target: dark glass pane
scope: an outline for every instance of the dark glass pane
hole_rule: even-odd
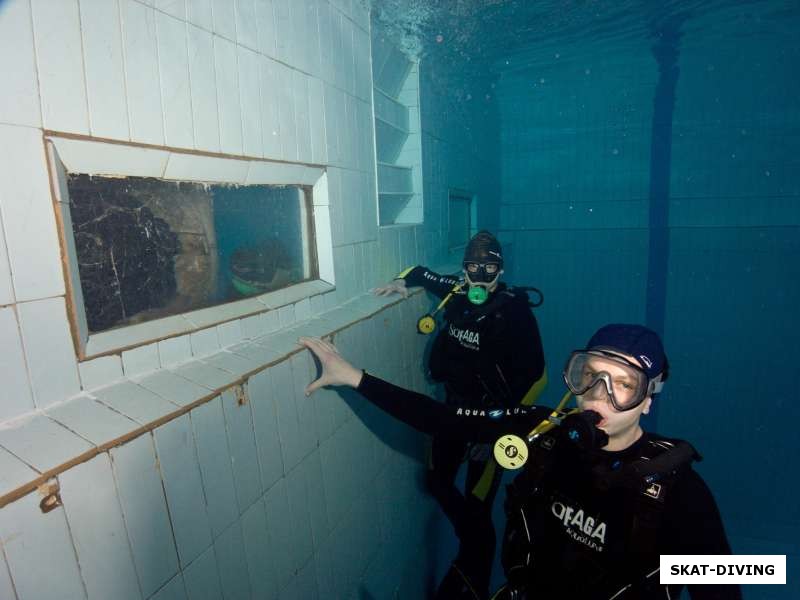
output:
[[[310,264],[307,193],[299,186],[253,186],[211,185],[136,177],[116,178],[72,174],[67,177],[70,203],[82,291],[90,332],[97,332],[266,293],[309,279],[314,268]]]

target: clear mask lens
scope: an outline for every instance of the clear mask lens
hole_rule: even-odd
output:
[[[639,405],[648,394],[648,379],[644,371],[620,357],[601,352],[588,351],[573,353],[564,371],[564,379],[572,394],[583,396],[587,400],[599,400],[610,399],[614,407],[619,411],[629,410]]]

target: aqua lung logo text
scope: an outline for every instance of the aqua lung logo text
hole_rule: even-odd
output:
[[[488,415],[491,418],[498,418],[502,416],[510,416],[528,412],[522,410],[518,407],[514,408],[502,409],[495,409],[487,411],[483,409],[458,408],[456,412],[456,416],[469,416],[484,417]]]
[[[606,523],[597,520],[593,517],[585,515],[583,509],[576,509],[557,501],[552,504],[551,510],[553,515],[563,523],[566,529],[566,533],[573,539],[601,553],[605,543],[606,527]]]
[[[459,341],[462,346],[475,350],[478,350],[480,345],[479,337],[479,333],[468,329],[461,329],[456,327],[451,324],[448,332],[451,337]]]
[[[446,283],[444,284],[454,285],[458,283],[458,280],[454,278],[438,276],[431,273],[428,271],[426,271],[422,274],[425,278],[438,283]]]

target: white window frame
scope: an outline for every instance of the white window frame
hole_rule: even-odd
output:
[[[269,311],[333,289],[335,285],[327,172],[320,166],[252,159],[199,152],[187,152],[163,148],[52,135],[45,137],[51,180],[51,187],[59,226],[67,292],[67,304],[77,359],[82,361],[126,350],[165,339],[187,334],[219,324]],[[118,177],[154,177],[158,179],[216,184],[312,186],[313,229],[309,246],[317,261],[318,278],[261,295],[97,333],[89,333],[80,283],[66,180],[66,173],[83,173],[91,175]]]

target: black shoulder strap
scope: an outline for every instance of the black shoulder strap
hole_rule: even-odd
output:
[[[634,514],[629,544],[634,555],[643,557],[654,553],[657,546],[657,537],[660,530],[665,502],[668,501],[670,488],[676,476],[693,462],[702,459],[692,445],[685,441],[662,438],[655,438],[648,441],[641,457],[621,469],[619,483],[634,493]]]

